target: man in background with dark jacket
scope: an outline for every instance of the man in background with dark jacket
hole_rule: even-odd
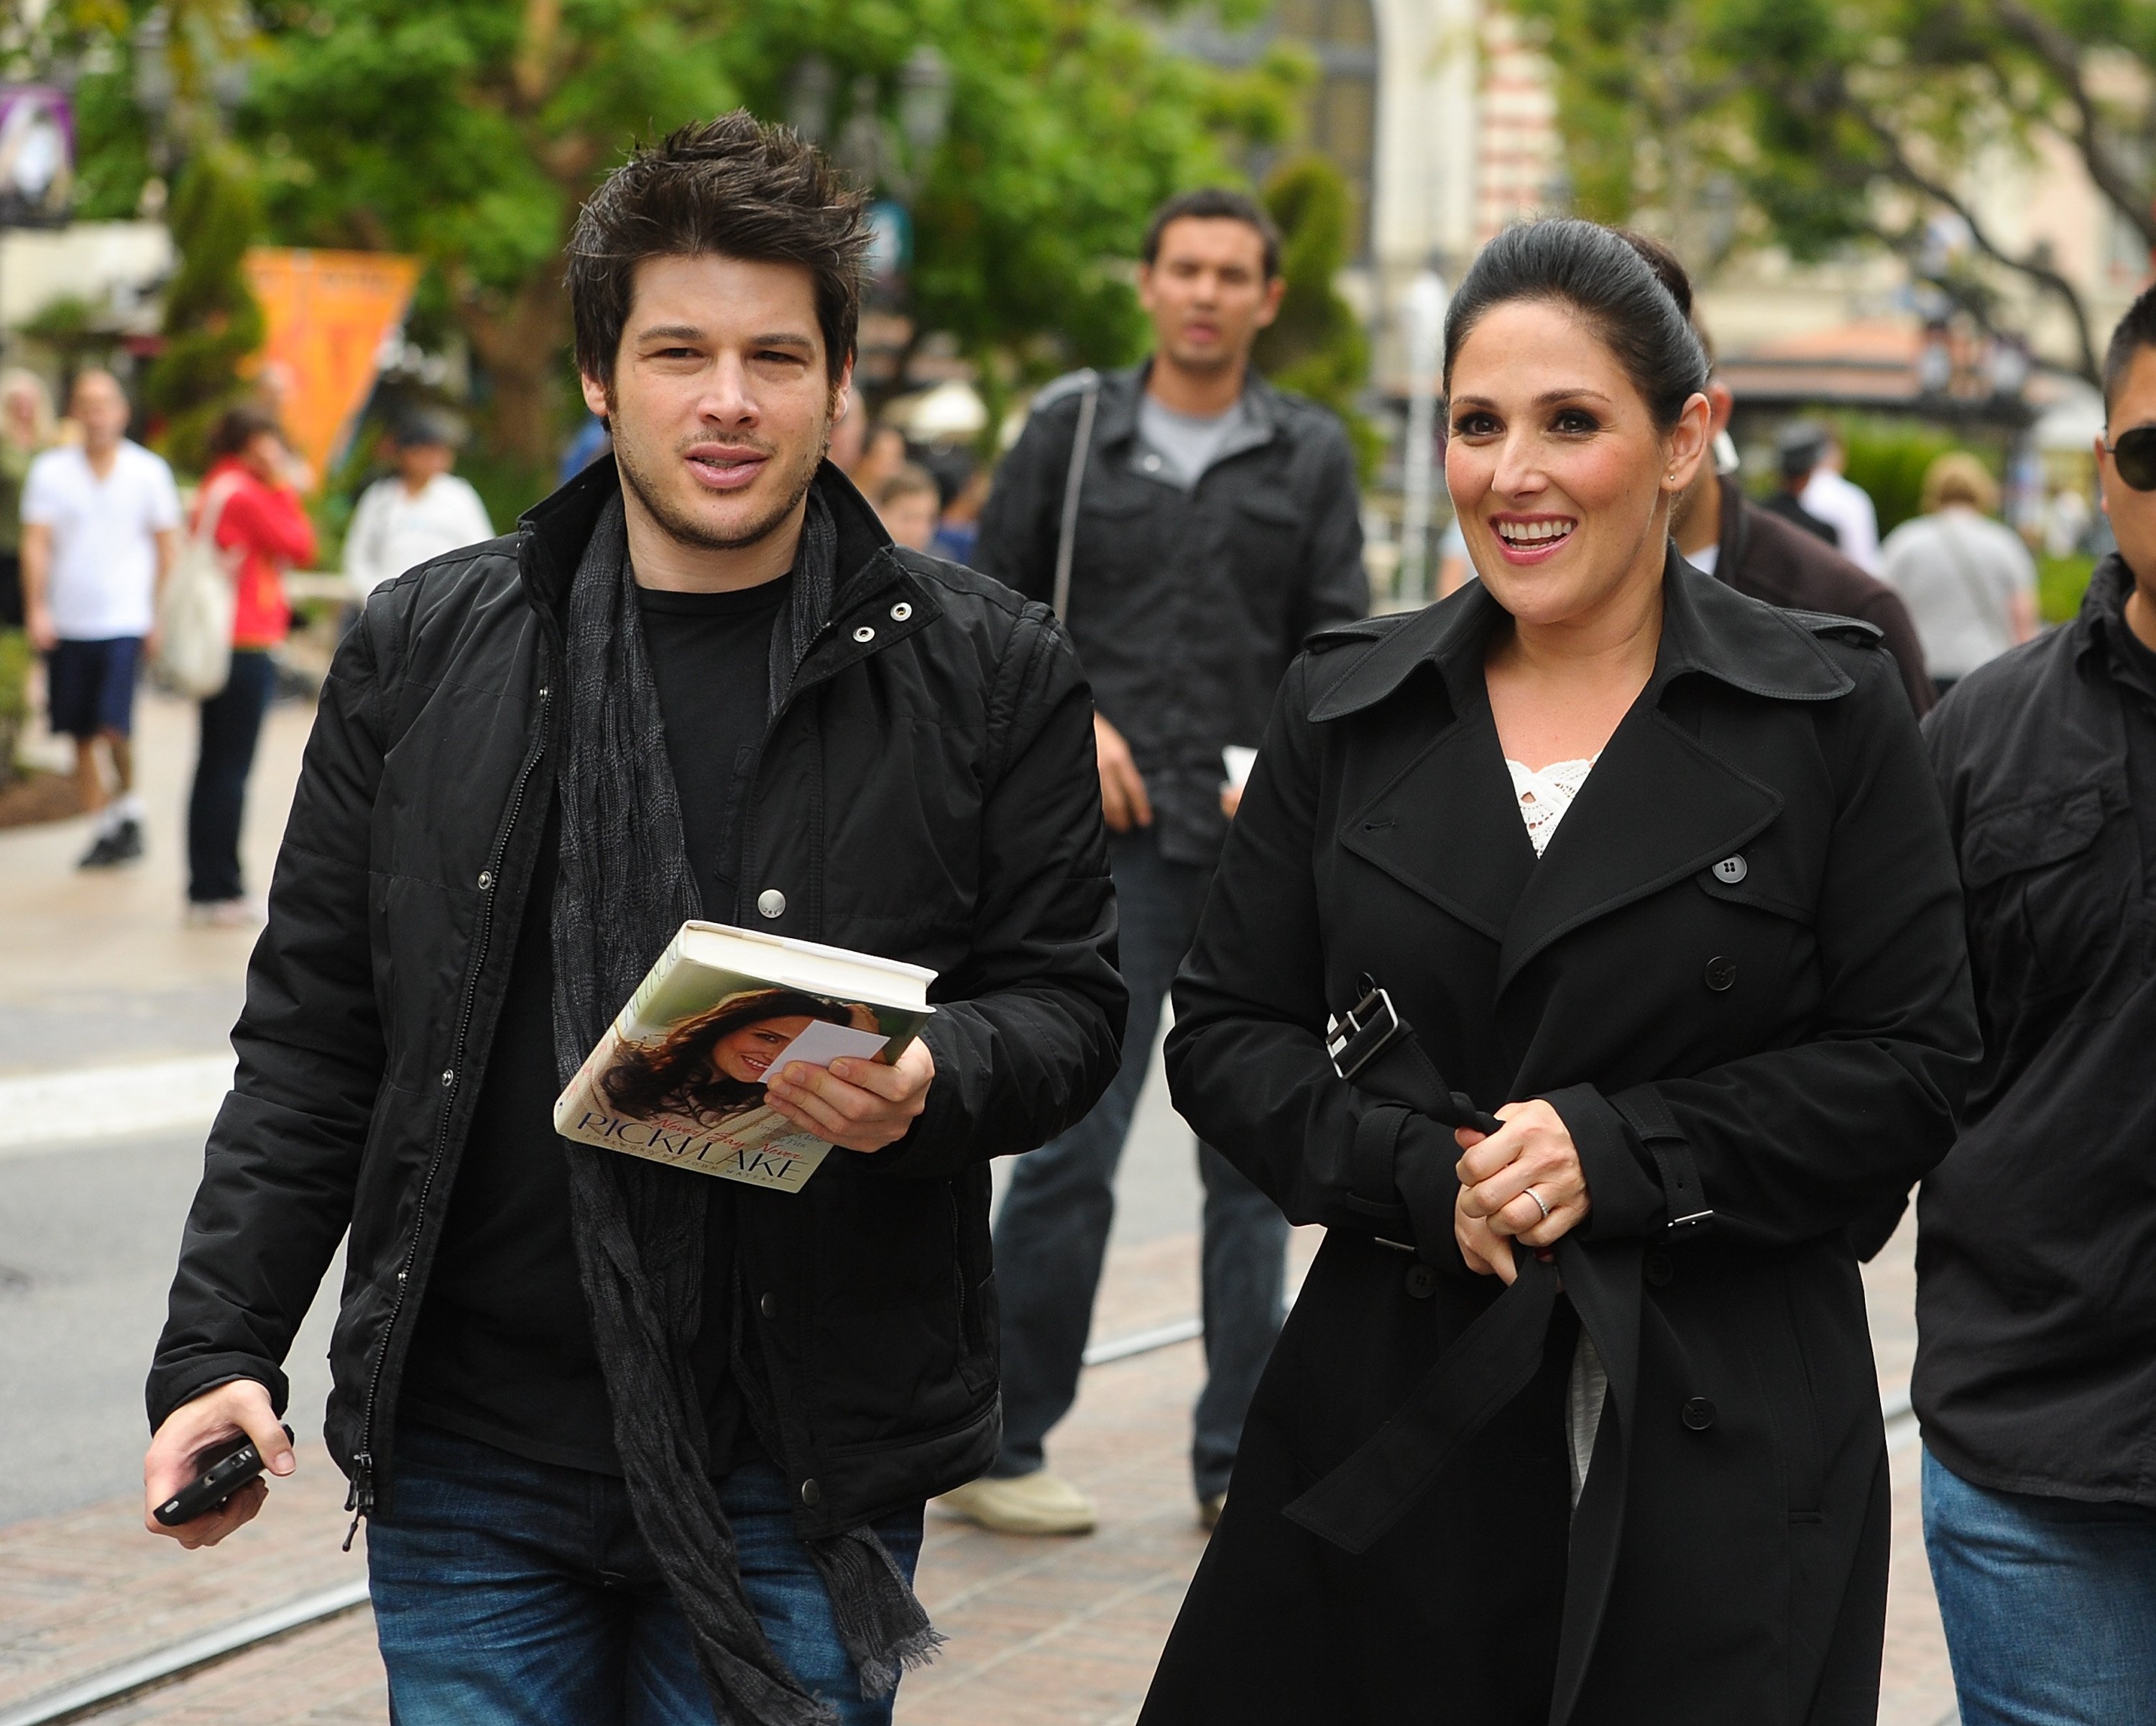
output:
[[[1766,498],[1762,507],[1839,551],[1840,538],[1838,528],[1806,508],[1804,495],[1825,449],[1827,439],[1824,427],[1800,420],[1784,427],[1776,438],[1777,487]]]
[[[1855,619],[1878,628],[1895,659],[1914,711],[1921,717],[1937,699],[1912,622],[1902,600],[1893,590],[1840,554],[1827,540],[1748,500],[1735,474],[1719,471],[1716,462],[1705,462],[1676,507],[1671,528],[1679,552],[1689,562],[1750,597],[1786,608]],[[1732,414],[1733,398],[1727,385],[1711,377],[1707,391],[1718,447]]]
[[[2095,446],[2102,496],[2119,549],[2098,566],[2076,620],[1993,660],[1954,684],[1924,727],[1961,860],[1974,981],[1986,1048],[1953,1152],[1922,1184],[1918,1201],[1918,1347],[1911,1392],[1924,1432],[1924,1532],[1964,1726],[2156,1721],[2156,290],[2137,300],[2113,335],[2103,372],[2107,428]]]
[[[1106,1097],[1084,1123],[1016,1167],[996,1230],[1005,1369],[1005,1437],[993,1473],[944,1503],[987,1526],[1013,1533],[1079,1533],[1094,1526],[1089,1501],[1044,1467],[1044,1439],[1073,1401],[1113,1211],[1112,1179],[1152,1054],[1160,1004],[1191,938],[1236,797],[1223,749],[1259,744],[1281,675],[1311,631],[1366,611],[1356,472],[1343,429],[1331,413],[1269,386],[1249,365],[1253,342],[1276,315],[1282,290],[1277,233],[1261,209],[1240,193],[1200,190],[1157,211],[1144,245],[1140,293],[1157,331],[1152,361],[1102,378],[1084,372],[1045,389],[998,475],[979,527],[978,567],[1062,614],[1094,686],[1098,773],[1120,908],[1120,963],[1132,996],[1122,1069]],[[1286,1224],[1272,1204],[1212,1148],[1201,1146],[1207,1385],[1196,1410],[1193,1473],[1202,1518],[1210,1523],[1225,1492],[1246,1406],[1281,1322]]]
[[[584,395],[613,448],[526,517],[516,535],[436,558],[378,588],[338,653],[309,746],[235,1037],[239,1076],[213,1128],[149,1386],[151,1506],[192,1478],[206,1449],[244,1434],[288,1475],[281,1362],[341,1238],[350,1235],[326,1436],[368,1530],[369,1580],[393,1717],[404,1726],[509,1726],[528,1720],[882,1726],[897,1679],[936,1640],[910,1585],[926,1502],[992,1463],[998,1431],[988,1158],[1032,1148],[1083,1117],[1113,1073],[1122,1006],[1085,681],[1053,616],[959,568],[896,547],[824,451],[851,385],[864,203],[794,136],[737,112],[636,152],[586,203],[570,245],[569,288]],[[767,1076],[767,1104],[835,1147],[798,1194],[761,1189],[557,1138],[551,1104],[683,920],[702,917],[930,967],[937,1011],[896,1062],[788,1063]],[[192,1548],[220,1540],[261,1508],[257,1484],[166,1533]]]

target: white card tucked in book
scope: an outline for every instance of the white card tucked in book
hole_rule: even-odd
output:
[[[834,1060],[846,1057],[869,1059],[880,1056],[891,1039],[881,1031],[865,1031],[821,1020],[814,1020],[770,1061],[767,1071],[780,1075],[790,1062],[828,1068]]]

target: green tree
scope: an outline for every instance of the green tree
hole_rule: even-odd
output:
[[[2075,333],[2065,364],[2093,378],[2097,359],[2086,309],[2075,286],[2043,247],[2023,248],[1992,232],[1964,191],[1988,152],[2062,147],[2078,157],[2110,207],[2153,249],[2156,244],[2156,8],[2142,0],[1514,0],[1519,12],[1538,23],[1559,76],[1559,112],[1581,213],[1613,220],[1656,211],[1689,258],[1711,263],[1744,244],[1774,243],[1807,262],[1855,242],[1888,244],[1982,323],[1994,319],[2003,271],[2056,301]],[[1958,218],[1969,235],[1967,258],[1930,243],[1930,221],[1942,212]]]
[[[767,118],[803,117],[850,162],[865,157],[885,192],[908,191],[916,224],[911,306],[921,327],[949,331],[980,365],[988,392],[1073,363],[1127,358],[1143,336],[1126,270],[1151,206],[1180,185],[1224,172],[1231,146],[1283,133],[1292,74],[1283,60],[1226,74],[1167,51],[1139,0],[265,0],[255,11],[259,44],[236,131],[257,152],[270,234],[285,243],[408,250],[428,261],[414,318],[463,332],[490,383],[487,441],[532,468],[551,457],[571,373],[561,250],[580,202],[632,141],[742,103]],[[105,74],[85,80],[84,111],[116,127],[92,145],[92,174],[111,203],[125,197],[125,106],[114,95],[131,74],[122,41]],[[946,110],[932,138],[917,124],[921,50],[942,69]],[[1230,0],[1229,14],[1247,19],[1265,0]]]
[[[184,471],[200,472],[207,464],[207,439],[217,417],[249,392],[239,368],[260,348],[264,335],[264,315],[243,273],[244,252],[257,237],[260,207],[247,161],[228,145],[216,143],[198,149],[182,177],[172,207],[171,228],[180,262],[165,295],[162,350],[143,380],[144,404],[163,422],[161,442],[165,453]]]
[[[1337,169],[1322,157],[1307,156],[1286,162],[1270,177],[1263,192],[1264,204],[1282,232],[1281,270],[1286,285],[1278,317],[1260,336],[1253,359],[1270,381],[1320,402],[1340,416],[1351,437],[1367,482],[1383,452],[1383,439],[1358,409],[1357,400],[1367,381],[1370,343],[1360,321],[1337,290],[1337,278],[1346,260],[1350,209],[1348,186]]]

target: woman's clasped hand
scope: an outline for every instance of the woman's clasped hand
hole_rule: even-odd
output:
[[[1463,1152],[1455,1170],[1461,1186],[1455,1209],[1455,1237],[1469,1269],[1511,1283],[1517,1274],[1510,1242],[1514,1240],[1544,1252],[1586,1219],[1592,1207],[1587,1182],[1571,1133],[1555,1108],[1541,1098],[1507,1105],[1496,1112],[1502,1129],[1491,1136],[1463,1127],[1454,1134]]]

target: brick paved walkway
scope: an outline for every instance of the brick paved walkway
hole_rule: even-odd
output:
[[[1055,1436],[1053,1462],[1096,1497],[1103,1526],[1092,1538],[1041,1542],[993,1536],[931,1510],[920,1591],[950,1642],[937,1664],[909,1678],[900,1693],[899,1726],[1129,1726],[1203,1544],[1188,1485],[1188,1420],[1201,1375],[1200,1350],[1191,1343],[1088,1370],[1075,1412]],[[358,1574],[359,1557],[341,1555],[342,1483],[317,1446],[308,1448],[299,1477],[280,1485],[264,1519],[216,1551],[187,1555],[141,1533],[132,1501],[0,1530],[0,1709],[127,1658]],[[243,1653],[96,1717],[101,1726],[382,1722],[387,1699],[365,1609]],[[1916,1446],[1895,1455],[1896,1547],[1881,1726],[1952,1726],[1952,1698],[1916,1518]],[[1185,1316],[1195,1302],[1195,1240],[1183,1234],[1116,1251],[1102,1297],[1096,1336],[1120,1337]],[[1882,1368],[1892,1373],[1906,1357],[1907,1251],[1899,1241],[1871,1274]]]

